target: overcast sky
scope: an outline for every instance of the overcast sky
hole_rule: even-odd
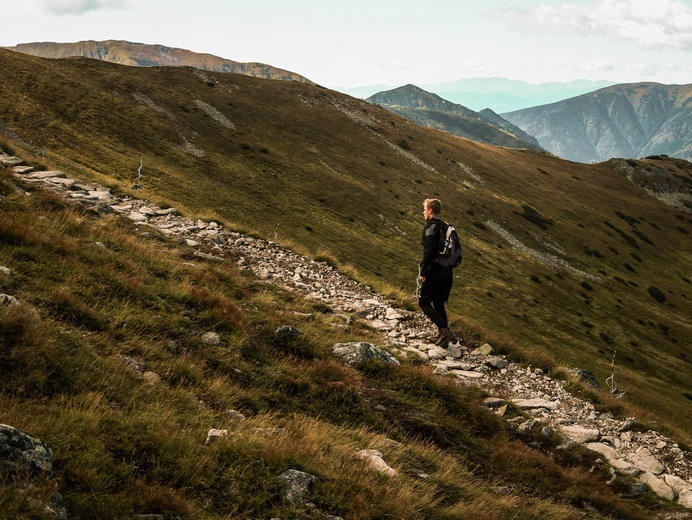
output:
[[[653,81],[672,84],[692,84],[692,0],[352,0],[345,2],[322,0],[0,0],[0,47],[39,41],[69,42],[113,39],[177,47],[243,62],[256,61],[297,72],[329,88],[382,84],[395,87],[406,83],[431,84],[471,77],[503,77],[536,83],[585,79],[625,82]]]

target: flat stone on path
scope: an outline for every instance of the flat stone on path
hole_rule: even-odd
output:
[[[598,442],[591,443],[587,443],[586,446],[587,448],[600,454],[604,456],[609,462],[620,459],[620,456],[615,449],[605,444]]]
[[[672,501],[675,499],[675,494],[672,488],[669,486],[662,480],[657,477],[652,473],[645,472],[638,478],[644,483],[657,495],[665,499]]]
[[[655,475],[660,475],[665,471],[665,467],[651,453],[647,448],[643,447],[638,449],[635,453],[629,456],[630,462],[646,471],[653,473]]]
[[[559,404],[555,402],[542,399],[517,399],[512,402],[519,408],[522,409],[533,409],[544,408],[550,410],[556,410],[559,408]]]
[[[594,442],[599,439],[600,433],[598,429],[589,429],[579,425],[568,425],[560,427],[560,431],[574,441],[585,443],[586,442]]]

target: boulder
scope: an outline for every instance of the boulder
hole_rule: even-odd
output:
[[[9,268],[2,266],[0,266],[0,274],[3,274],[7,276],[11,276],[11,271]]]
[[[304,504],[308,494],[313,484],[318,479],[314,476],[304,472],[293,469],[288,469],[275,478],[282,484],[282,495],[284,500],[296,504]]]
[[[356,455],[367,462],[370,467],[378,472],[391,477],[394,477],[398,475],[397,471],[389,466],[382,458],[382,453],[376,450],[367,449],[359,451]]]
[[[588,443],[586,445],[587,448],[600,454],[604,456],[609,462],[620,459],[620,456],[615,449],[602,443],[596,442]]]
[[[356,364],[371,359],[375,359],[388,364],[398,365],[399,361],[390,353],[372,344],[364,342],[350,342],[348,343],[338,343],[332,346],[332,352],[340,358],[346,364]]]
[[[10,425],[0,424],[0,476],[24,478],[46,478],[51,476],[52,472],[53,455],[47,444],[24,433]]]
[[[685,490],[692,491],[692,483],[686,481],[679,477],[670,474],[666,474],[662,476],[665,483],[671,487],[677,495],[681,495]]]
[[[644,472],[639,477],[640,481],[644,483],[657,495],[667,500],[673,501],[675,498],[675,494],[672,488],[663,481],[650,472]]]
[[[681,505],[690,509],[692,509],[692,490],[683,490],[680,494],[678,498],[678,503]]]
[[[641,468],[646,472],[650,472],[656,475],[660,475],[665,471],[665,467],[651,453],[646,447],[641,447],[628,457],[633,464]]]

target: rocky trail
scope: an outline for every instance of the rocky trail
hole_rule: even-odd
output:
[[[128,217],[149,232],[157,231],[185,242],[200,259],[233,262],[269,283],[303,293],[305,297],[326,304],[346,328],[355,319],[362,320],[381,335],[381,346],[360,343],[335,345],[332,350],[346,362],[358,361],[363,356],[375,355],[391,363],[413,356],[430,363],[441,377],[454,377],[460,384],[477,385],[487,392],[486,406],[502,417],[510,403],[526,412],[526,416],[508,420],[511,427],[523,431],[538,429],[543,434],[562,433],[566,443],[580,443],[599,454],[609,464],[614,481],[619,475],[636,477],[635,483],[629,487],[632,497],[650,490],[661,497],[692,509],[692,457],[672,440],[655,431],[643,431],[635,426],[635,418],[615,418],[609,413],[599,413],[591,403],[569,393],[563,381],[553,379],[540,370],[510,362],[494,352],[491,345],[466,345],[463,341],[443,349],[426,342],[433,331],[422,313],[401,309],[324,262],[316,262],[269,241],[242,235],[224,228],[217,223],[185,218],[172,208],[163,209],[145,200],[116,195],[99,185],[70,178],[58,171],[35,171],[20,159],[0,153],[0,165],[11,166],[17,178],[52,190],[101,214],[115,213]],[[363,453],[363,457],[379,465],[385,473],[391,470],[377,454]],[[14,296],[0,294],[0,303],[11,304]],[[224,434],[215,429],[211,436]],[[585,371],[578,371],[583,377],[590,375]]]

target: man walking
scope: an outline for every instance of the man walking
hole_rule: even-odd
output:
[[[420,264],[419,280],[422,284],[419,297],[419,307],[434,324],[438,330],[437,335],[431,340],[438,346],[446,348],[450,342],[454,343],[458,340],[449,327],[445,304],[448,300],[453,283],[453,268],[446,268],[436,263],[441,247],[441,233],[443,224],[439,217],[441,210],[441,202],[437,199],[426,199],[423,203],[425,224],[422,235],[423,259]]]

